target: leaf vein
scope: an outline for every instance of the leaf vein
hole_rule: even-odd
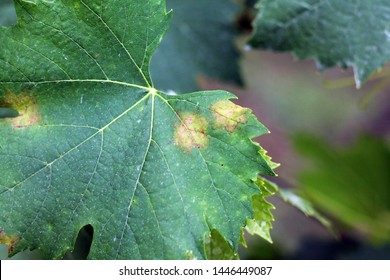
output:
[[[143,78],[146,83],[146,85],[150,87],[151,86],[148,80],[142,70],[136,62],[132,55],[130,53],[125,46],[114,32],[108,25],[102,17],[98,14],[88,5],[82,0],[79,1],[92,13],[101,21],[108,31],[112,34],[115,39],[120,45],[127,54],[131,61],[137,69]]]
[[[215,184],[207,163],[207,162],[202,153],[200,149],[197,149],[200,156],[201,157],[205,167],[206,167],[211,184],[210,186],[213,186],[215,190],[219,191]],[[186,123],[184,122],[183,121],[174,109],[169,103],[166,99],[161,96],[157,94],[158,97],[163,100],[163,101],[172,111],[182,124],[183,125],[186,127],[187,127]],[[218,192],[217,192],[219,200],[220,200],[222,207],[223,205],[224,214],[226,221],[229,221],[226,208]],[[232,230],[232,227],[230,227],[230,230]]]
[[[8,61],[4,60],[5,59],[0,58],[0,60],[5,62],[5,63],[9,65],[13,68],[15,69],[20,73],[27,79],[29,83],[31,82],[27,75],[17,67]]]
[[[76,45],[83,51],[84,51],[91,60],[97,65],[104,76],[108,81],[109,79],[109,78],[99,63],[87,50],[87,49],[82,46],[74,39],[69,35],[62,30],[61,30],[42,21],[40,21],[33,17],[23,5],[21,5],[25,12],[30,15],[31,19],[37,22],[38,23],[42,24],[47,27],[55,30],[59,33],[63,34],[66,37]]]
[[[110,84],[114,84],[137,88],[147,90],[147,91],[152,90],[152,88],[141,86],[134,84],[112,80],[108,80],[90,79],[76,79],[74,80],[57,80],[37,81],[0,81],[0,84],[13,84],[17,83],[24,84],[31,84],[35,86],[44,84],[63,83],[100,83],[104,84],[105,83]]]
[[[97,131],[87,138],[69,150],[65,153],[61,155],[45,166],[41,168],[40,169],[23,180],[8,188],[0,193],[0,195],[1,195],[8,192],[13,190],[17,187],[21,185],[33,177],[38,174],[49,166],[52,165],[59,160],[63,158],[93,138],[99,133],[103,131],[108,127],[126,114],[133,109],[144,100],[149,97],[150,94],[147,94],[141,99],[137,102],[131,106],[124,112]]]
[[[129,216],[130,216],[131,208],[133,205],[133,200],[137,189],[137,185],[139,184],[142,173],[146,160],[148,154],[150,149],[153,131],[154,113],[154,108],[155,96],[153,93],[152,98],[151,118],[150,129],[149,138],[148,142],[141,165],[134,188],[133,192],[129,200],[129,203],[127,211],[126,217],[122,231],[119,244],[117,250],[115,259],[119,259],[118,258],[122,245],[122,241],[124,237],[127,225],[130,229],[131,228],[128,224]]]
[[[66,71],[57,63],[53,60],[42,53],[36,50],[21,42],[17,41],[14,41],[22,45],[27,48],[43,57],[49,61],[58,68],[66,75],[68,79],[72,79]]]
[[[153,139],[152,140],[156,145],[162,156],[165,164],[171,176],[178,194],[180,198],[181,203],[183,208],[184,215],[187,221],[190,226],[186,229],[191,228],[192,223],[188,217],[188,213],[187,213],[183,197],[180,190],[178,186],[174,175],[171,168],[163,151],[160,145]],[[192,238],[193,244],[196,244],[196,240],[194,234],[191,230],[188,230]]]

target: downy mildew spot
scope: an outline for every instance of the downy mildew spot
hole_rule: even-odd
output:
[[[5,118],[4,120],[10,123],[15,128],[26,128],[38,123],[42,120],[35,97],[27,93],[19,93],[17,94],[9,92],[4,94],[4,96],[0,98],[0,107],[12,108],[16,110],[19,115],[15,117],[11,118]]]
[[[20,238],[15,236],[8,236],[4,231],[0,230],[0,244],[4,244],[7,245],[8,249],[8,254],[10,254],[14,249],[16,245],[20,240]]]
[[[209,137],[205,134],[208,126],[208,121],[204,118],[195,113],[188,112],[180,115],[181,121],[176,126],[174,136],[175,144],[180,147],[187,151],[189,151],[195,148],[206,148],[209,142]]]
[[[239,106],[228,100],[222,100],[213,104],[210,109],[213,113],[214,120],[217,128],[225,128],[229,132],[233,132],[237,128],[239,124],[245,123],[248,121],[247,114],[249,111],[249,109]]]

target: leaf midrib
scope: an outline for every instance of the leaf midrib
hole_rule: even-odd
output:
[[[151,92],[139,101],[139,102],[143,99],[144,99],[150,95],[152,95],[152,99],[151,116],[149,137],[147,147],[145,151],[144,155],[134,187],[133,193],[132,193],[127,210],[126,218],[123,227],[119,243],[116,254],[115,259],[118,259],[119,254],[122,247],[122,241],[124,237],[128,223],[129,218],[131,209],[137,188],[137,186],[142,183],[140,183],[141,176],[146,160],[147,156],[149,152],[152,140],[153,133],[154,113],[155,97],[156,93],[154,90],[154,94]],[[128,112],[124,112],[125,115]],[[121,116],[120,114],[119,119]]]
[[[112,80],[89,79],[88,79],[72,79],[68,80],[59,80],[27,81],[0,81],[0,84],[24,84],[36,86],[40,85],[49,84],[71,83],[105,83],[121,85],[145,90],[147,91],[151,91],[155,90],[155,89],[151,87],[147,87],[120,81]]]

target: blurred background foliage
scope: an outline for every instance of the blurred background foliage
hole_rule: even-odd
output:
[[[276,170],[279,176],[271,179],[281,187],[292,190],[309,199],[316,208],[333,222],[334,232],[329,231],[316,220],[307,217],[278,197],[268,199],[276,206],[274,227],[271,232],[274,243],[246,234],[248,248],[240,248],[240,258],[245,259],[390,259],[390,71],[388,67],[372,76],[358,91],[355,87],[352,71],[334,68],[320,73],[316,71],[313,61],[297,61],[290,54],[253,50],[246,45],[252,31],[251,23],[256,13],[254,0],[220,0],[216,1],[178,0],[167,0],[168,7],[174,10],[173,25],[153,59],[151,69],[156,87],[181,93],[198,89],[224,89],[236,94],[240,105],[251,108],[258,117],[270,130],[272,134],[256,139],[281,166]],[[67,259],[82,259],[86,257],[93,230],[87,226],[80,232],[75,251],[66,255]],[[11,0],[0,0],[0,25],[15,24],[16,16]],[[18,253],[14,258],[41,258],[38,251]],[[6,258],[7,247],[0,245],[0,259]],[[0,117],[4,117],[7,112],[0,108]]]

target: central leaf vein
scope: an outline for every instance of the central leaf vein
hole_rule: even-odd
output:
[[[154,90],[152,89],[154,88],[146,87],[134,84],[119,81],[111,80],[87,79],[72,79],[70,80],[58,80],[36,81],[0,81],[0,84],[31,84],[35,86],[40,85],[50,84],[69,83],[104,83],[121,85],[131,87],[142,89],[148,91]]]
[[[137,187],[140,183],[140,178],[141,180],[142,173],[146,160],[147,156],[149,152],[152,141],[153,130],[154,116],[155,94],[148,93],[150,94],[148,95],[152,95],[152,102],[150,128],[148,143],[146,148],[142,162],[139,171],[136,182],[135,181],[134,189],[130,198],[126,216],[121,235],[119,243],[117,250],[115,259],[119,259],[118,258],[126,230],[127,227],[129,226],[128,223],[130,216],[131,209],[133,205],[133,199],[134,199],[137,188]]]

